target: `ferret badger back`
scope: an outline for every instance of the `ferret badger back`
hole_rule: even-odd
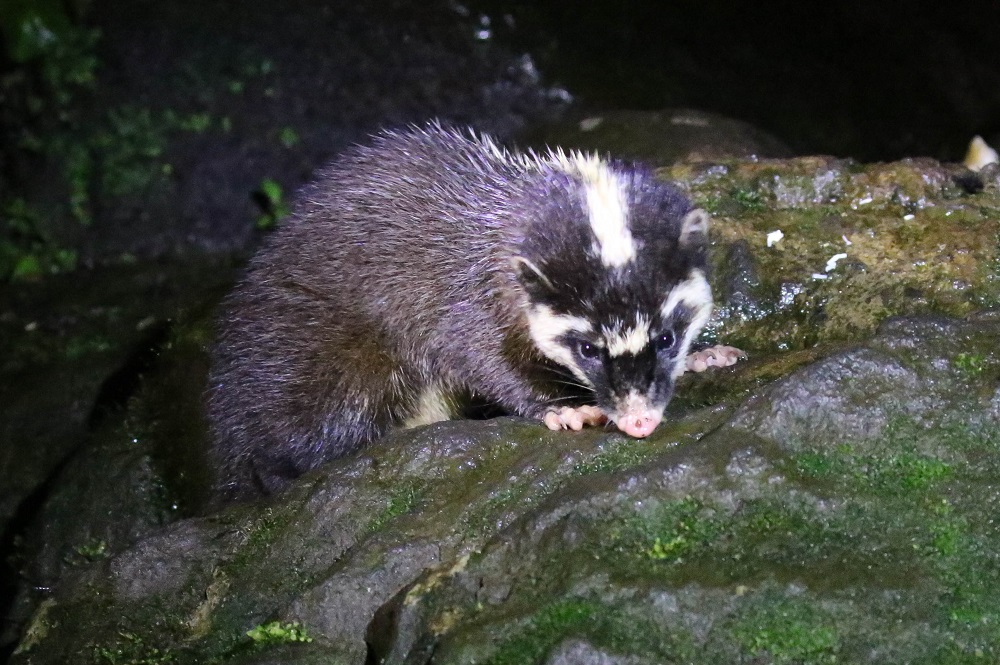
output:
[[[369,146],[350,149],[301,192],[292,215],[267,240],[224,305],[207,398],[223,497],[237,498],[276,491],[302,472],[361,448],[392,429],[443,420],[454,414],[458,397],[472,393],[514,414],[542,420],[553,429],[610,420],[630,436],[645,437],[657,426],[684,366],[688,347],[710,315],[711,296],[706,277],[707,214],[695,208],[676,188],[656,180],[648,171],[558,149],[543,154],[508,152],[486,137],[433,125],[377,135]],[[567,382],[587,387],[597,407],[561,408]]]

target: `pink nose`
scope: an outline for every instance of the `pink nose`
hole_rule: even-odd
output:
[[[660,418],[655,418],[649,415],[644,414],[639,416],[631,415],[625,416],[618,421],[617,425],[621,431],[633,437],[642,438],[646,437],[652,433],[658,424]]]

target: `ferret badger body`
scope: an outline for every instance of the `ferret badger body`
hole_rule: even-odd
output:
[[[707,217],[674,188],[655,179],[650,172],[575,153],[520,154],[499,148],[488,138],[431,125],[375,137],[370,145],[351,149],[301,192],[293,214],[266,241],[223,308],[210,378],[208,406],[223,497],[234,498],[275,491],[308,469],[357,450],[395,428],[444,420],[455,413],[455,398],[472,393],[514,414],[540,419],[553,429],[609,420],[631,436],[646,437],[658,423],[684,365],[689,345],[710,315],[711,295],[705,276]],[[597,407],[564,408],[567,381],[591,390]]]

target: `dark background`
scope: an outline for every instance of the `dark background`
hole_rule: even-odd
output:
[[[7,147],[0,155],[0,207],[9,213],[11,203],[26,203],[0,227],[0,278],[19,272],[14,266],[29,251],[41,256],[36,274],[130,258],[250,251],[257,241],[254,223],[285,208],[294,191],[316,167],[375,130],[435,118],[488,131],[505,141],[518,141],[537,127],[604,110],[684,108],[717,113],[747,122],[783,141],[794,154],[827,154],[870,161],[922,156],[960,161],[973,134],[1000,143],[1000,50],[996,49],[1000,2],[927,3],[858,1],[737,3],[689,0],[666,2],[595,2],[500,0],[353,3],[342,1],[103,0],[0,0],[5,59],[0,65],[0,138]],[[62,13],[57,38],[35,58],[11,59],[15,18],[31,14],[24,8],[45,7]],[[277,201],[268,200],[266,180],[281,186]],[[82,83],[72,78],[77,69],[87,69],[92,79]],[[67,248],[73,254],[56,257],[52,248]]]
[[[1000,2],[824,1],[735,3],[692,0],[664,2],[499,2],[482,3],[499,15],[510,14],[523,29],[511,31],[516,44],[539,54],[540,68],[588,103],[600,106],[650,109],[680,106],[712,111],[749,121],[786,141],[799,154],[825,153],[871,161],[926,155],[945,160],[960,160],[971,135],[995,136],[1000,130]]]

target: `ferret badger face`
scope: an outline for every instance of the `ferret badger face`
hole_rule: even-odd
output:
[[[543,189],[526,196],[533,220],[512,263],[527,299],[525,314],[531,339],[543,356],[569,370],[575,378],[594,391],[599,409],[624,432],[632,436],[645,437],[655,429],[672,395],[676,378],[683,373],[689,346],[711,314],[711,293],[706,277],[707,212],[694,208],[675,188],[655,180],[651,173],[604,162],[588,155],[555,153],[552,170],[542,171],[533,186]]]

